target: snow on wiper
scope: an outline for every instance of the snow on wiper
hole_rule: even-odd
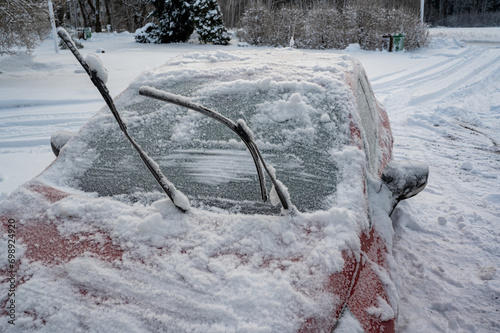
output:
[[[128,140],[132,145],[139,155],[141,159],[157,182],[178,209],[184,212],[190,209],[190,204],[188,199],[183,193],[176,189],[174,185],[163,175],[158,164],[150,157],[143,150],[132,138],[129,134],[125,123],[118,112],[114,103],[104,82],[107,78],[107,73],[96,55],[93,55],[86,60],[82,56],[76,48],[71,38],[65,29],[59,27],[58,32],[59,37],[63,40],[89,76],[91,80],[98,89],[116,120],[120,128]]]
[[[191,102],[188,98],[163,91],[148,86],[144,86],[139,89],[139,94],[144,96],[153,98],[187,108],[207,116],[221,123],[238,135],[245,144],[249,151],[253,159],[258,175],[262,199],[264,202],[268,200],[268,196],[266,191],[265,180],[263,173],[262,168],[266,171],[273,184],[272,196],[276,195],[284,210],[288,210],[292,207],[288,192],[285,187],[280,181],[276,179],[274,168],[267,166],[254,140],[253,132],[248,127],[243,119],[239,119],[236,123],[217,112],[209,109],[201,105]]]

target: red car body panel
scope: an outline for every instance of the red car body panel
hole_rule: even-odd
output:
[[[355,254],[349,251],[342,252],[345,264],[342,272],[332,275],[328,285],[324,288],[334,295],[340,296],[345,302],[337,307],[329,320],[322,320],[315,318],[308,318],[299,332],[333,332],[339,318],[343,310],[347,307],[360,323],[365,332],[395,332],[395,317],[387,320],[369,314],[366,309],[378,306],[378,299],[380,298],[389,303],[386,287],[375,270],[381,270],[389,271],[387,256],[388,252],[385,243],[377,231],[375,226],[369,230],[365,230],[360,236],[361,252]],[[379,130],[379,144],[382,158],[379,165],[379,176],[392,158],[392,152],[393,140],[388,117],[386,112],[377,101],[378,115],[381,120]],[[357,123],[351,119],[351,139],[358,148],[363,149],[362,131]],[[347,82],[353,90],[355,89],[349,76]]]
[[[305,318],[304,323],[298,332],[332,332],[335,327],[342,312],[348,308],[358,320],[366,332],[395,332],[395,319],[383,320],[379,317],[370,314],[365,310],[371,307],[377,307],[379,297],[388,302],[386,287],[375,270],[388,270],[387,255],[387,250],[384,242],[373,226],[369,231],[361,234],[360,240],[362,253],[356,253],[346,250],[342,253],[345,263],[342,272],[331,275],[329,281],[324,287],[325,292],[331,293],[333,297],[339,297],[343,300],[329,318]],[[105,231],[99,231],[91,235],[82,233],[74,235],[70,238],[62,236],[54,223],[46,216],[41,215],[28,220],[23,220],[23,227],[16,230],[16,237],[19,243],[26,245],[26,251],[13,268],[16,272],[22,261],[37,262],[49,266],[55,266],[69,261],[85,253],[94,255],[104,261],[110,261],[121,260],[124,250],[113,244],[111,239]],[[26,184],[26,189],[39,195],[52,204],[71,195],[41,183]],[[2,223],[2,233],[7,233],[9,219],[19,220],[16,215],[10,214],[0,216]],[[16,289],[27,280],[29,276],[17,277],[16,284]],[[7,298],[2,305],[2,315],[8,317]],[[3,270],[1,275],[8,276],[8,270]],[[87,291],[81,289],[82,295]],[[8,283],[7,279],[2,282]]]

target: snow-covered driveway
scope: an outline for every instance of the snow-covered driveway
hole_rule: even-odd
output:
[[[500,328],[500,271],[500,178],[500,47],[496,45],[465,45],[455,49],[434,49],[413,53],[407,60],[416,64],[404,70],[371,76],[375,92],[384,102],[389,114],[395,139],[395,157],[423,160],[430,165],[430,184],[421,195],[401,204],[392,217],[397,229],[397,237],[394,251],[400,268],[401,296],[399,327],[401,332],[498,332]]]

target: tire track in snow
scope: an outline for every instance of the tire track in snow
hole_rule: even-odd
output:
[[[374,85],[376,94],[386,94],[386,105],[393,124],[396,158],[407,158],[425,161],[430,165],[430,175],[428,187],[418,196],[400,204],[393,215],[393,222],[396,228],[394,252],[399,268],[401,298],[398,332],[445,332],[451,330],[459,332],[497,332],[500,326],[498,311],[500,291],[498,283],[498,269],[500,206],[498,131],[500,120],[496,94],[500,88],[500,53],[498,49],[489,49],[474,46],[448,67],[442,62],[427,67],[431,72],[412,70],[413,76],[405,75],[405,81],[391,80],[393,86]]]
[[[444,76],[448,73],[455,70],[463,64],[465,60],[462,58],[466,58],[474,51],[470,48],[468,48],[462,52],[458,58],[451,57],[446,55],[447,59],[441,61],[435,64],[421,68],[417,68],[417,70],[413,70],[409,73],[399,77],[400,74],[409,72],[408,70],[404,70],[377,77],[371,79],[372,85],[375,90],[382,93],[386,91],[392,91],[395,86],[402,86],[406,87],[410,86],[420,86],[423,82],[436,80],[434,79]],[[384,81],[385,78],[391,77],[394,76],[394,78],[388,81]],[[381,80],[383,82],[376,83]]]
[[[500,70],[500,57],[496,51],[486,50],[479,47],[469,47],[454,60],[448,59],[401,76],[397,74],[389,74],[397,76],[389,81],[376,83],[385,77],[380,77],[373,80],[373,87],[377,94],[382,95],[387,95],[391,99],[396,95],[401,96],[405,96],[404,100],[398,98],[399,103],[403,103],[414,106],[439,99],[444,99],[444,97],[450,95],[465,86],[466,89],[471,86],[475,87],[477,82],[482,81],[496,79]]]
[[[75,99],[63,100],[65,99],[57,100],[35,99],[9,99],[7,100],[0,101],[0,112],[4,112],[2,109],[12,109],[30,107],[48,106],[55,105],[60,105],[83,104],[99,102],[102,100],[98,99]]]
[[[81,126],[85,124],[92,115],[102,106],[100,101],[98,102],[78,103],[74,104],[70,103],[41,103],[37,105],[23,106],[23,104],[10,108],[0,108],[0,149],[7,149],[12,150],[35,146],[46,145],[50,145],[50,138],[53,133],[59,131],[67,131],[74,132],[78,131]]]
[[[494,77],[498,77],[497,73],[500,72],[500,56],[495,56],[485,64],[484,59],[486,55],[480,57],[471,62],[475,63],[479,63],[479,65],[474,64],[463,64],[464,66],[457,67],[457,70],[450,74],[451,78],[448,75],[438,82],[433,83],[434,86],[444,87],[442,88],[419,96],[411,97],[409,105],[416,105],[452,94],[457,91],[461,87],[465,87],[465,90],[474,89],[480,81],[486,82]]]

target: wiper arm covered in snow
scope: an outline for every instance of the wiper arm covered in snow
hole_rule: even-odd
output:
[[[158,164],[142,150],[142,149],[133,139],[129,134],[125,123],[120,116],[105,84],[99,74],[100,68],[93,68],[96,66],[90,66],[88,62],[83,58],[76,48],[71,38],[65,29],[59,27],[58,31],[58,35],[68,47],[87,73],[94,84],[101,94],[122,131],[139,155],[143,162],[146,166],[157,182],[178,209],[184,212],[190,209],[189,201],[185,195],[175,188],[175,187],[162,173]]]
[[[207,116],[223,124],[237,134],[246,145],[253,159],[258,175],[262,198],[264,202],[268,200],[265,183],[265,180],[262,169],[264,169],[270,178],[280,202],[284,210],[289,210],[291,206],[289,195],[281,182],[277,180],[273,169],[267,166],[254,140],[253,134],[243,119],[239,119],[236,123],[217,112],[195,103],[184,97],[166,92],[148,86],[144,86],[139,89],[139,94],[145,96],[153,98],[187,108]]]

